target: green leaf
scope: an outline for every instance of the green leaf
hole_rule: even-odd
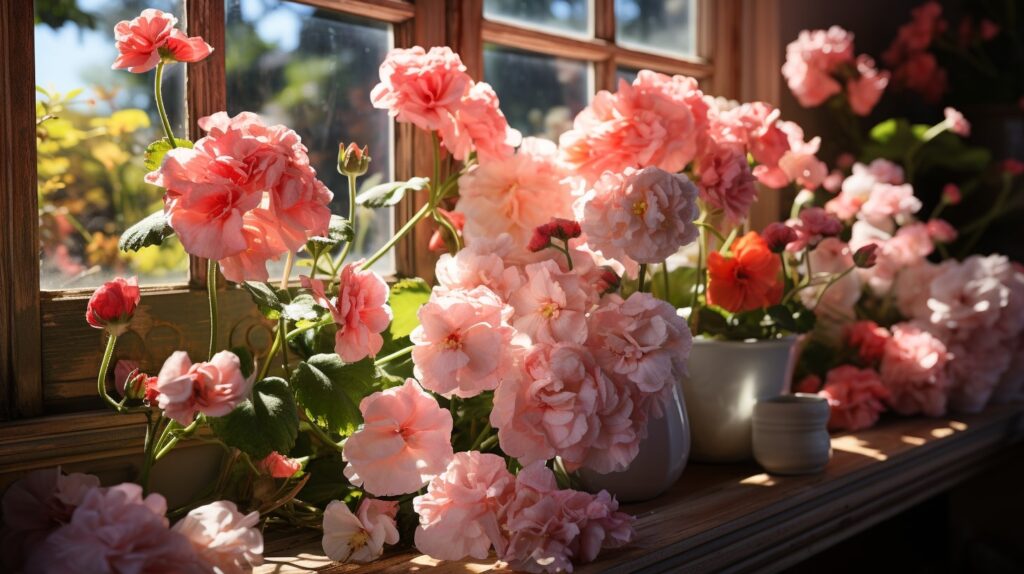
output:
[[[265,316],[272,320],[276,320],[284,308],[278,292],[268,283],[253,281],[246,281],[242,283],[242,287],[248,291],[254,302],[258,305]]]
[[[343,242],[351,241],[353,238],[353,229],[350,221],[338,215],[331,215],[327,236],[314,236],[309,239],[307,243],[307,251],[315,255],[326,251]]]
[[[211,426],[218,437],[230,446],[236,447],[256,459],[260,459],[275,451],[282,453],[288,453],[294,445],[298,434],[299,422],[295,402],[287,382],[281,378],[271,377],[258,382],[254,385],[251,397],[239,405],[230,413],[223,417],[209,418]]]
[[[698,324],[700,333],[718,336],[723,336],[727,335],[729,328],[728,319],[714,308],[706,306],[703,306],[698,308]]]
[[[149,215],[126,230],[121,236],[118,247],[122,251],[138,251],[142,248],[161,244],[164,239],[174,234],[173,230],[169,225],[167,216],[162,209]]]
[[[339,479],[343,474],[345,465],[339,452],[319,456],[311,460],[305,470],[311,476],[298,495],[299,499],[310,504],[323,506],[333,500],[341,499],[353,489],[347,482]]]
[[[343,435],[352,434],[361,422],[361,414],[358,407],[361,399],[375,391],[374,384],[377,374],[372,358],[353,363],[345,364],[337,354],[318,354],[299,364],[293,372],[291,378],[291,383],[295,390],[298,401],[312,418],[322,426]]]
[[[303,293],[297,295],[288,303],[282,306],[281,313],[285,318],[291,321],[296,321],[307,320],[314,321],[319,319],[320,315],[315,301],[311,295]]]
[[[147,169],[151,171],[159,169],[167,152],[172,149],[169,141],[165,138],[161,138],[148,145],[144,153],[144,164]],[[194,143],[187,139],[175,138],[175,142],[179,148],[192,149]]]
[[[795,320],[793,311],[784,305],[773,305],[767,309],[767,313],[774,323],[781,329],[793,332],[797,331],[797,325]]]
[[[425,281],[419,278],[402,279],[392,286],[390,292],[389,303],[393,312],[393,317],[390,327],[391,338],[397,339],[407,336],[419,325],[418,313],[419,307],[429,300],[431,288]]]
[[[425,189],[429,186],[429,179],[422,177],[414,177],[407,181],[389,182],[372,187],[360,193],[356,198],[356,203],[365,207],[376,208],[391,206],[395,205],[402,200],[407,192]]]
[[[255,365],[254,364],[254,359],[252,354],[248,348],[239,346],[240,347],[234,347],[230,350],[239,358],[241,366],[241,372],[244,378],[248,378],[253,374]]]
[[[664,270],[659,270],[652,275],[647,282],[650,286],[652,295],[668,302],[678,309],[692,306],[694,283],[696,279],[696,269],[692,267],[680,267],[669,272],[669,292],[665,293]]]

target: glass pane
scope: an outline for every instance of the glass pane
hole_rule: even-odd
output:
[[[616,90],[620,79],[623,80],[631,84],[636,79],[639,70],[630,68],[622,68],[620,67],[616,69]]]
[[[342,15],[300,4],[275,0],[227,0],[227,23],[226,52],[227,107],[231,115],[247,110],[260,114],[267,123],[282,123],[295,130],[309,150],[310,159],[319,177],[335,194],[331,212],[348,217],[347,180],[336,172],[339,142],[368,145],[372,158],[369,174],[359,179],[361,187],[368,187],[391,177],[391,123],[385,110],[374,109],[370,102],[370,90],[379,82],[378,69],[391,45],[391,33],[388,25]],[[350,258],[370,255],[389,239],[393,228],[393,211],[360,209],[357,215],[357,238]],[[394,271],[393,255],[389,254],[373,267],[380,272]],[[307,274],[309,269],[297,268],[292,275]],[[279,262],[275,272],[279,275],[284,264]]]
[[[147,145],[163,135],[157,116],[152,84],[153,73],[135,74],[110,68],[117,54],[112,31],[118,21],[136,17],[145,8],[150,7],[173,13],[183,20],[183,0],[148,0],[144,2],[117,0],[36,0],[35,48],[37,93],[37,131],[41,280],[43,290],[94,287],[116,275],[137,274],[143,284],[178,283],[187,280],[188,258],[176,240],[127,255],[116,248],[121,231],[162,206],[162,189],[142,182],[146,171],[141,156]],[[164,73],[165,101],[176,135],[185,137],[184,66],[172,64]]]
[[[560,134],[571,128],[573,119],[587,104],[591,88],[591,66],[585,61],[558,58],[486,44],[484,52],[485,80],[492,84],[500,100],[501,108],[512,127],[521,131],[524,136],[542,136],[556,141]]]
[[[632,44],[644,49],[688,56],[696,56],[696,0],[615,0],[616,38],[620,44]]]
[[[484,14],[486,18],[494,20],[505,20],[537,27],[550,28],[585,35],[591,35],[590,18],[590,0],[484,0]]]

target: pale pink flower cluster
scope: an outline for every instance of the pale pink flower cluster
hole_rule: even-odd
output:
[[[509,126],[499,107],[498,99],[492,87],[486,83],[473,81],[458,55],[447,47],[433,47],[428,50],[417,46],[407,49],[396,48],[390,51],[379,69],[380,82],[370,93],[374,107],[386,110],[400,122],[409,122],[422,129],[439,134],[442,143],[457,161],[466,161],[474,150],[481,163],[507,158],[521,141],[521,134]]]
[[[930,103],[938,102],[948,87],[948,80],[946,70],[940,67],[934,55],[928,50],[937,36],[945,31],[949,24],[942,18],[942,7],[938,1],[928,1],[910,11],[912,18],[910,22],[900,27],[896,37],[882,56],[884,63],[894,70],[893,81],[899,87],[916,92]]]
[[[364,398],[359,405],[364,425],[346,440],[342,456],[347,463],[344,473],[352,483],[377,496],[393,496],[414,492],[444,470],[454,454],[451,439],[453,421],[451,412],[440,407],[434,397],[423,390],[415,380],[409,378],[403,385],[374,393]]]
[[[670,173],[655,166],[638,170],[626,168],[621,172],[605,172],[582,198],[582,226],[589,246],[605,257],[623,262],[660,263],[697,238],[698,231],[694,220],[698,217],[697,188],[685,175]]]
[[[242,375],[240,359],[231,351],[221,351],[214,355],[209,362],[192,363],[185,351],[176,351],[166,360],[159,373],[156,386],[157,404],[166,416],[185,426],[190,425],[198,412],[212,417],[226,416],[240,403],[247,398],[252,388],[253,380]]]
[[[364,498],[359,506],[357,514],[353,514],[344,501],[335,500],[329,503],[324,512],[322,546],[326,555],[332,560],[339,562],[369,563],[378,558],[383,552],[384,545],[395,545],[399,540],[399,533],[396,526],[396,517],[398,509],[398,502]]]
[[[878,372],[871,368],[861,369],[851,365],[843,365],[832,369],[828,372],[823,389],[819,393],[829,401],[830,409],[829,430],[841,430],[855,431],[873,427],[881,413],[886,410],[885,400],[889,398],[890,393],[887,387],[883,385]]]
[[[679,172],[695,158],[703,145],[708,123],[708,107],[695,79],[683,76],[669,76],[648,70],[641,70],[632,84],[620,80],[617,92],[600,91],[594,97],[590,105],[576,116],[572,129],[561,135],[559,145],[563,160],[580,176],[591,182],[596,181],[605,172],[621,173],[627,168],[657,167],[672,173]]]
[[[446,560],[457,560],[467,557],[486,559],[493,548],[499,558],[517,570],[531,572],[572,572],[574,565],[592,561],[602,548],[615,548],[628,543],[634,535],[631,517],[619,511],[617,503],[605,490],[595,495],[577,491],[558,489],[553,473],[540,462],[525,467],[515,476],[506,470],[504,460],[499,456],[471,451],[456,454],[446,471],[432,480],[426,494],[414,498],[414,506],[421,519],[415,535],[417,549],[429,555]]]
[[[347,363],[356,362],[370,356],[375,356],[383,346],[382,332],[389,327],[393,314],[387,303],[389,292],[388,284],[374,271],[362,269],[363,260],[345,264],[340,271],[337,298],[328,298],[322,281],[305,277],[301,277],[302,285],[310,290],[318,304],[329,310],[337,327],[335,338],[335,352]]]
[[[260,516],[256,512],[243,516],[231,502],[219,501],[194,509],[171,529],[166,517],[167,503],[159,493],[144,496],[141,486],[129,483],[103,488],[95,476],[78,474],[64,475],[56,468],[32,472],[9,487],[3,498],[3,535],[4,563],[14,571],[51,574],[70,572],[118,573],[125,572],[177,572],[195,574],[215,571],[227,574],[241,574],[262,563],[263,542],[261,532],[255,527]]]
[[[282,125],[266,126],[259,116],[245,111],[231,118],[223,111],[199,120],[199,126],[208,134],[196,142],[193,148],[178,147],[167,152],[160,168],[145,176],[148,182],[165,188],[165,210],[170,224],[190,254],[219,261],[225,277],[232,281],[256,280],[265,281],[268,277],[266,263],[303,246],[309,237],[326,233],[330,217],[329,204],[333,195],[316,176],[305,147],[296,133]]]
[[[741,146],[753,159],[757,165],[753,169],[752,174],[762,185],[778,189],[795,182],[805,188],[816,189],[824,180],[827,175],[827,166],[816,158],[820,145],[820,138],[814,138],[808,142],[804,141],[804,131],[795,123],[781,120],[779,110],[764,102],[753,102],[727,108],[719,105],[711,105],[709,111],[709,130],[712,141],[708,146],[713,151],[716,145],[730,147]],[[745,188],[741,187],[734,194],[741,199],[747,197]]]
[[[807,107],[816,107],[845,91],[848,103],[855,114],[864,116],[868,115],[877,103],[888,84],[890,73],[878,71],[873,60],[867,54],[854,57],[853,34],[837,26],[833,26],[827,30],[802,31],[796,40],[787,45],[785,62],[781,70],[790,89],[801,105]]]
[[[890,393],[888,403],[893,410],[902,415],[924,414],[935,418],[946,413],[950,383],[947,366],[951,357],[945,344],[938,338],[924,329],[908,323],[894,325],[884,350],[880,367],[880,377]]]
[[[1011,360],[1024,332],[1024,274],[1012,265],[1006,257],[997,255],[983,256],[973,255],[961,262],[948,260],[939,265],[922,264],[922,270],[906,282],[901,280],[896,287],[897,300],[901,303],[900,310],[918,323],[923,324],[947,346],[950,354],[949,373],[951,381],[950,406],[959,411],[976,412],[984,408],[1009,369]]]
[[[568,171],[558,158],[558,150],[555,144],[547,140],[529,137],[524,139],[517,152],[502,159],[473,166],[459,181],[459,200],[456,207],[466,218],[463,234],[468,245],[481,238],[495,238],[504,233],[509,234],[516,245],[525,248],[535,228],[547,222],[553,217],[572,217],[572,204],[571,187],[566,179]]]

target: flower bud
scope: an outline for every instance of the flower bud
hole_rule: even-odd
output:
[[[1002,170],[1006,173],[1012,176],[1017,176],[1024,173],[1024,162],[1013,159],[1007,159],[1002,162]]]
[[[596,283],[596,288],[599,293],[605,294],[617,291],[621,283],[621,277],[609,266],[606,265],[601,267],[600,273]]]
[[[785,250],[787,245],[798,239],[798,234],[794,229],[783,223],[777,222],[773,222],[763,229],[762,236],[770,250],[775,253],[780,253]]]
[[[949,205],[956,205],[960,203],[962,199],[962,195],[959,187],[953,183],[948,183],[943,187],[942,194],[942,201]]]
[[[579,237],[582,233],[581,225],[577,221],[560,218],[553,218],[547,223],[539,226],[535,229],[527,248],[534,253],[550,246],[552,237],[567,242],[571,239]]]
[[[100,329],[105,329],[115,337],[125,332],[133,316],[141,297],[136,278],[123,279],[119,277],[97,288],[88,301],[86,319],[90,326]]]
[[[877,256],[878,244],[870,243],[856,250],[853,255],[853,260],[856,267],[865,269],[873,267],[877,261]]]
[[[958,236],[957,230],[948,222],[942,219],[932,219],[927,222],[926,227],[929,235],[934,242],[945,244],[952,243]]]
[[[354,143],[350,143],[346,148],[343,143],[339,145],[338,170],[342,175],[351,176],[363,176],[368,170],[368,166],[371,160],[367,147],[365,146],[361,149]]]

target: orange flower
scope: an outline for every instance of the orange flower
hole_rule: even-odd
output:
[[[780,259],[770,251],[765,241],[756,232],[752,231],[736,240],[732,247],[732,257],[726,257],[717,252],[711,252],[708,257],[708,283],[707,302],[733,312],[738,312],[770,306],[780,302],[783,292],[783,284],[780,276],[781,266]]]

